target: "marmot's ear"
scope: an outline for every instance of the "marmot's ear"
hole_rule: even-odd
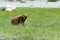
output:
[[[22,14],[25,16],[27,16],[27,14]]]

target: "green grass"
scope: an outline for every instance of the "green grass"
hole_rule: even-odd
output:
[[[6,40],[60,40],[60,8],[17,8],[16,11],[11,12],[1,11],[0,9],[0,40],[3,40],[1,39]],[[25,27],[19,24],[20,25],[12,25],[11,23],[11,19],[16,16],[22,15],[23,14],[27,14],[28,16],[27,20],[25,22]]]
[[[59,0],[57,0],[47,0],[50,2],[55,2]]]

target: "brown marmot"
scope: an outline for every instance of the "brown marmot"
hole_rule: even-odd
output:
[[[24,15],[18,16],[12,19],[11,23],[15,25],[19,24],[19,23],[23,25],[24,25],[25,20],[27,19],[27,15],[25,13]]]

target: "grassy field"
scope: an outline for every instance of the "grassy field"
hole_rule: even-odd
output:
[[[16,11],[11,12],[1,11],[0,9],[0,40],[60,40],[60,9],[58,8],[49,8],[51,9],[47,8],[34,8],[36,9],[32,8],[17,8]],[[16,16],[22,15],[23,14],[27,14],[28,16],[27,20],[25,22],[25,27],[19,24],[20,25],[12,25],[11,23],[11,19]]]

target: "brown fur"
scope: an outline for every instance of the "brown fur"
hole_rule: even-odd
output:
[[[16,17],[12,19],[11,23],[16,25],[20,23],[20,24],[24,25],[24,23],[27,18],[27,16],[26,15],[23,15]]]

